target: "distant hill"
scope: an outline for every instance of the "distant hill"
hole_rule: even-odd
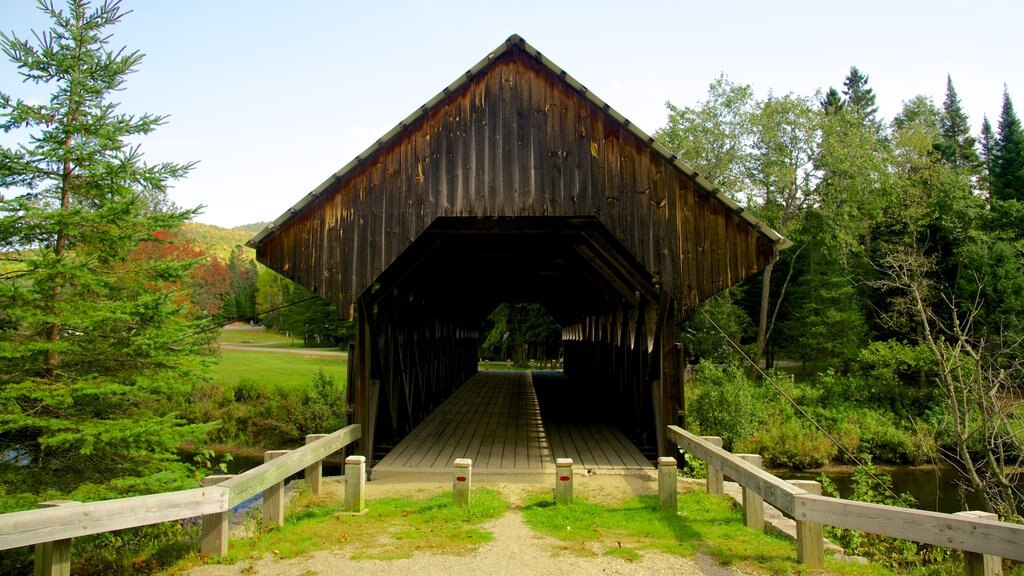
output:
[[[238,245],[244,246],[246,242],[254,236],[255,232],[240,228],[228,229],[195,222],[185,222],[180,229],[183,236],[194,245],[203,249],[208,253],[217,255],[227,260],[233,248]],[[245,249],[250,253],[250,249]]]
[[[246,224],[241,226],[237,226],[232,230],[240,230],[252,233],[254,235],[259,232],[260,232],[270,224],[270,222],[254,222],[256,223]]]

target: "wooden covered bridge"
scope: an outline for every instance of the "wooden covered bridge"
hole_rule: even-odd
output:
[[[762,269],[788,242],[743,209],[519,37],[515,35],[313,191],[250,241],[260,262],[336,304],[341,314],[357,321],[357,337],[350,358],[349,406],[354,423],[366,425],[358,452],[369,456],[393,448],[420,424],[435,431],[419,438],[420,450],[435,449],[435,461],[447,458],[439,443],[457,450],[466,435],[440,434],[435,409],[476,373],[482,322],[497,305],[507,302],[539,302],[563,328],[565,381],[540,395],[560,398],[547,403],[540,420],[598,421],[653,449],[667,450],[666,425],[678,423],[682,414],[679,353],[673,336],[676,318],[690,314],[697,303]],[[530,406],[520,408],[501,436],[519,439],[527,455],[540,446],[540,459],[559,457]],[[483,393],[460,396],[464,418],[491,410],[501,401]],[[464,430],[470,423],[447,423],[444,430]]]

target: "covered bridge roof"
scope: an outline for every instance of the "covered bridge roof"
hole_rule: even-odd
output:
[[[480,316],[502,301],[539,301],[564,322],[601,309],[621,308],[642,297],[657,299],[650,291],[667,288],[683,310],[760,270],[789,243],[516,35],[512,37],[309,194],[250,241],[262,263],[331,300],[351,316],[354,300],[375,291],[416,293],[426,301],[459,303],[469,315]]]

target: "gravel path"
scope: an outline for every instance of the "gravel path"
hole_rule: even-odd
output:
[[[721,567],[711,558],[701,555],[691,559],[654,551],[641,551],[642,558],[637,562],[601,555],[582,557],[565,551],[563,541],[531,531],[516,507],[522,505],[523,499],[537,489],[537,476],[506,476],[491,482],[481,482],[477,486],[497,489],[514,507],[500,518],[480,527],[494,533],[494,539],[467,556],[449,556],[419,553],[408,559],[390,560],[351,560],[344,551],[324,551],[286,560],[267,557],[257,561],[226,565],[211,565],[194,568],[186,573],[190,576],[223,576],[241,573],[255,575],[305,576],[342,574],[411,576],[434,575],[543,575],[562,576],[671,574],[681,576],[736,576],[740,573],[733,569]],[[618,501],[631,495],[656,493],[653,474],[580,477],[576,483],[576,493],[592,501]],[[367,500],[386,495],[420,497],[446,489],[433,480],[410,482],[405,475],[394,478],[381,478],[367,484]],[[330,486],[333,492],[344,485]]]
[[[535,575],[568,576],[601,574],[622,575],[671,574],[681,576],[698,576],[704,574],[735,574],[717,566],[709,559],[699,557],[697,561],[655,551],[645,551],[640,561],[631,562],[609,556],[579,557],[560,552],[557,539],[535,533],[527,527],[520,512],[513,510],[493,522],[482,527],[495,533],[495,540],[482,546],[470,556],[447,556],[419,553],[408,559],[390,560],[352,560],[340,551],[326,551],[281,561],[268,557],[254,563],[223,566],[206,566],[187,572],[193,576],[233,575],[240,573],[259,575],[302,576],[341,574],[412,576],[462,575],[515,576],[527,574]]]

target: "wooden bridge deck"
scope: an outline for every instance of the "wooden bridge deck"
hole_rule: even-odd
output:
[[[436,471],[449,468],[455,458],[472,458],[474,470],[499,471],[538,471],[554,468],[555,458],[571,457],[576,467],[601,470],[649,469],[653,467],[633,444],[617,429],[563,410],[544,409],[544,418],[530,372],[481,372],[458,389],[374,467],[379,471]],[[547,375],[544,387],[564,385],[564,378]]]

